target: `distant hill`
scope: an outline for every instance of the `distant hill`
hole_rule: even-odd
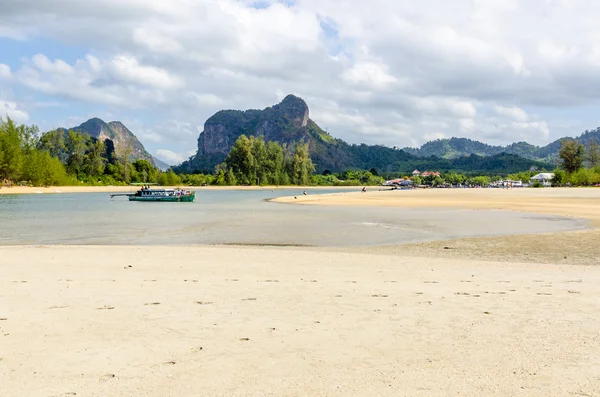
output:
[[[404,148],[403,150],[418,157],[426,157],[433,156],[448,159],[453,159],[474,154],[481,156],[491,156],[503,153],[516,155],[527,159],[557,164],[557,162],[562,138],[542,147],[532,145],[526,142],[519,142],[504,146],[494,146],[470,139],[453,137],[449,139],[441,139],[428,142],[423,145],[419,148]],[[585,145],[590,141],[594,139],[600,143],[600,128],[591,131],[587,131],[574,139]]]
[[[156,166],[160,168],[155,159],[150,153],[148,153],[142,144],[134,134],[124,125],[119,121],[114,121],[107,123],[98,118],[92,118],[78,126],[67,129],[86,133],[93,137],[103,141],[108,139],[113,142],[116,154],[120,157],[123,153],[124,149],[127,145],[131,145],[131,151],[130,160],[134,161],[138,159],[143,159],[147,160]],[[163,163],[168,168],[169,166]]]
[[[172,166],[154,156],[152,156],[153,162],[156,167],[162,171],[166,171]]]
[[[196,154],[179,166],[173,167],[176,172],[212,172],[217,164],[223,162],[237,138],[243,134],[264,137],[266,141],[274,141],[287,146],[299,141],[309,144],[309,153],[318,173],[327,170],[334,172],[350,169],[365,169],[376,168],[382,171],[410,172],[416,168],[449,171],[488,173],[507,173],[525,170],[531,167],[552,168],[550,164],[523,158],[517,155],[506,154],[499,150],[492,158],[487,158],[486,150],[481,149],[481,155],[462,158],[458,155],[453,158],[430,157],[431,155],[418,155],[410,149],[401,150],[379,145],[351,145],[340,139],[336,139],[322,129],[309,118],[309,108],[303,99],[289,94],[281,103],[262,110],[223,110],[216,113],[205,122],[204,129],[198,138],[198,149]]]

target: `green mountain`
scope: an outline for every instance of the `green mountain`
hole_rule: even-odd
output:
[[[458,138],[454,137],[449,139],[441,139],[428,142],[423,145],[419,148],[403,148],[406,152],[419,157],[426,157],[433,156],[448,159],[454,159],[474,154],[481,156],[491,156],[503,153],[516,155],[527,159],[546,162],[556,164],[558,161],[558,153],[560,149],[562,138],[542,147],[533,145],[526,142],[519,142],[504,146],[495,146],[465,138]],[[574,139],[585,145],[592,140],[600,141],[600,127],[595,130],[587,131]]]
[[[250,136],[263,136],[266,141],[275,141],[284,145],[290,146],[295,142],[301,141],[309,145],[309,152],[317,172],[328,170],[334,172],[350,169],[365,169],[376,168],[381,171],[410,172],[416,168],[449,171],[488,173],[509,173],[525,170],[531,167],[552,168],[550,164],[523,158],[517,155],[504,153],[500,151],[491,157],[486,157],[485,144],[479,156],[449,158],[431,157],[433,155],[418,155],[408,150],[401,150],[379,145],[351,145],[340,139],[336,139],[323,130],[309,118],[309,108],[302,99],[289,94],[281,103],[262,110],[221,110],[206,121],[203,132],[199,135],[197,153],[179,166],[173,167],[176,172],[212,172],[215,166],[224,161],[237,138],[243,134]]]

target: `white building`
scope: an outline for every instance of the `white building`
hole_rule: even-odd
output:
[[[547,187],[551,186],[551,183],[554,178],[554,173],[540,173],[530,178],[530,183],[540,182],[543,186]]]

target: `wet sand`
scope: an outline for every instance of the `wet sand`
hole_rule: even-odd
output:
[[[485,262],[481,261],[352,254],[303,250],[218,247],[0,247],[0,382],[3,396],[248,396],[336,396],[448,396],[595,396],[600,394],[600,289],[599,267]]]
[[[600,265],[600,188],[553,188],[548,189],[437,189],[402,191],[388,191],[288,197],[275,199],[276,202],[327,206],[383,207],[417,209],[434,208],[514,211],[553,215],[587,220],[592,229],[583,231],[568,231],[513,235],[444,240],[394,246],[356,248],[353,252],[405,255],[445,258],[471,258],[475,259],[508,262],[530,262],[534,263]],[[494,224],[488,224],[489,229],[495,228]],[[482,216],[482,222],[486,222],[486,218]]]

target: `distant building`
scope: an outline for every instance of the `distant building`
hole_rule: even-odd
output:
[[[415,169],[412,173],[413,176],[419,176],[421,174],[419,170],[417,169]]]
[[[551,183],[554,178],[554,173],[540,173],[530,178],[530,183],[540,182],[543,186],[547,187],[551,186]]]
[[[424,171],[421,175],[421,176],[426,177],[436,177],[441,175],[440,172],[426,171]]]

